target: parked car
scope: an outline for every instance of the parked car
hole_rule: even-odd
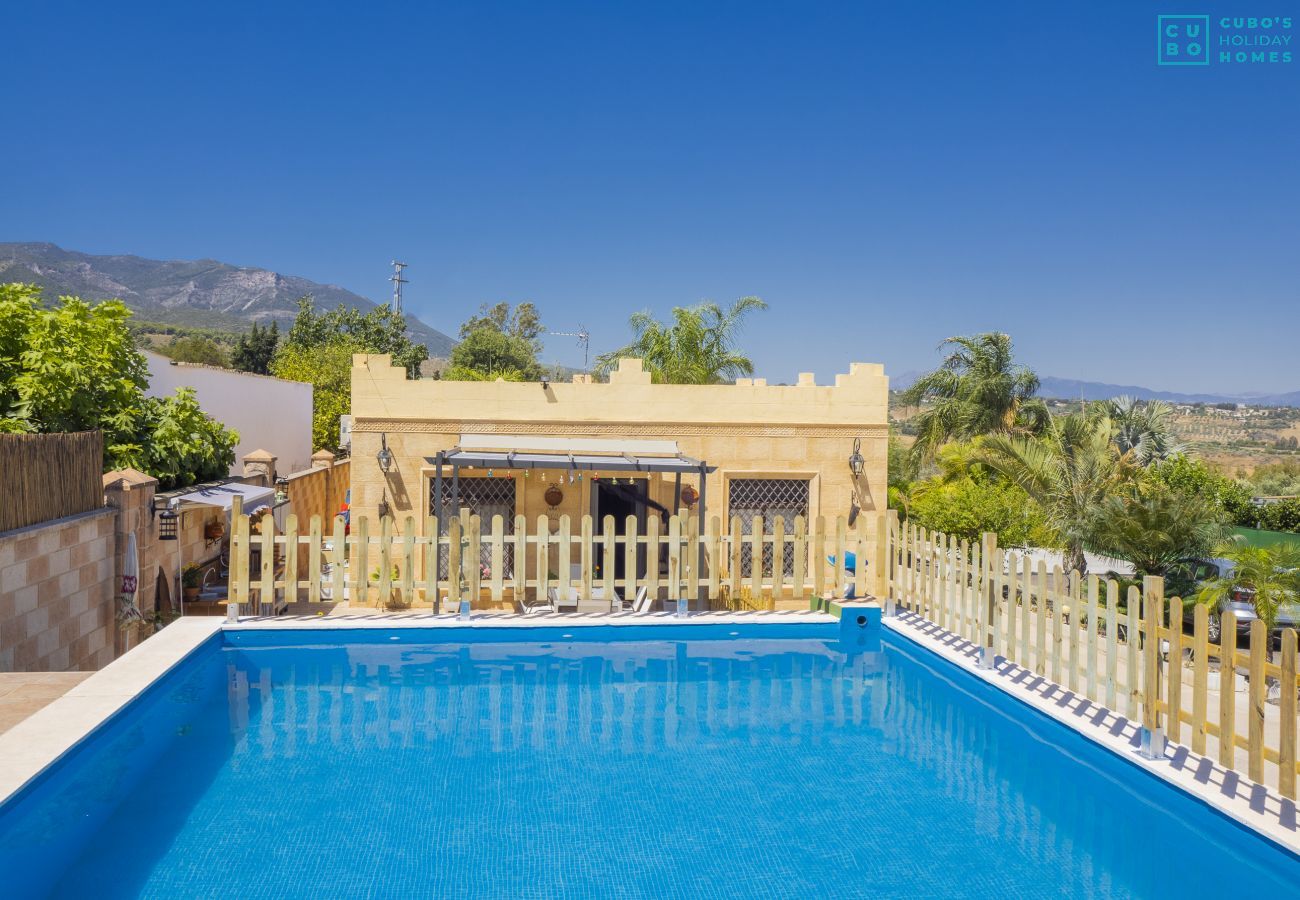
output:
[[[1231,560],[1220,558],[1205,558],[1182,561],[1166,573],[1166,596],[1178,596],[1184,598],[1184,630],[1190,632],[1193,627],[1195,604],[1191,599],[1205,582],[1219,578],[1231,579],[1235,568]],[[1211,610],[1208,619],[1208,640],[1218,644],[1222,636],[1222,613],[1229,611],[1235,614],[1238,645],[1247,643],[1251,624],[1258,617],[1253,604],[1254,590],[1243,586],[1234,586],[1229,595],[1216,609]],[[1274,631],[1275,640],[1284,628],[1300,629],[1300,602],[1281,605]]]

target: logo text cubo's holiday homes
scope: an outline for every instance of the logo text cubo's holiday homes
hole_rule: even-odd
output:
[[[1293,60],[1292,16],[1259,16],[1161,15],[1157,17],[1157,64],[1164,66],[1189,66],[1271,64],[1290,64]]]

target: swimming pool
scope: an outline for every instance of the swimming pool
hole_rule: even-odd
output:
[[[1292,892],[1300,879],[1300,860],[887,629],[841,643],[838,625],[811,624],[357,630],[229,630],[219,634],[0,810],[0,868],[6,897],[683,896],[1156,896]]]

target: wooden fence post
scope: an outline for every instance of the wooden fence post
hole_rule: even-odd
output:
[[[298,522],[296,514],[290,513],[286,519],[286,532],[284,536],[285,557],[284,596],[286,603],[296,603],[298,599],[299,565],[299,545]]]
[[[392,574],[393,563],[392,554],[392,532],[393,520],[391,516],[386,515],[381,518],[379,559],[377,608],[386,608],[392,606],[393,579]]]
[[[462,563],[463,547],[462,538],[463,522],[459,516],[453,516],[448,521],[448,600],[453,611],[458,611],[463,595],[462,587],[463,567]],[[562,520],[562,528],[567,523]]]
[[[308,572],[308,601],[315,604],[321,600],[322,538],[322,523],[320,515],[313,515],[310,520],[309,529]]]
[[[1228,610],[1220,615],[1220,677],[1219,694],[1220,698],[1219,721],[1219,763],[1229,769],[1235,768],[1236,742],[1235,714],[1236,710],[1236,660],[1237,626],[1235,614]]]
[[[1193,610],[1193,674],[1192,727],[1191,745],[1193,752],[1204,755],[1206,751],[1208,690],[1208,611],[1205,605],[1197,603]]]
[[[402,537],[401,584],[401,604],[406,607],[414,607],[415,600],[415,518],[409,515],[405,517]]]
[[[616,525],[614,516],[608,514],[602,518],[602,554],[601,559],[602,579],[601,583],[603,596],[612,611],[613,598],[616,587],[615,582],[616,558]]]
[[[494,514],[490,522],[489,573],[489,586],[491,602],[495,605],[502,604],[504,597],[504,537],[504,517],[499,514]]]
[[[274,615],[275,603],[275,528],[274,517],[268,513],[260,517],[261,529],[261,573],[259,592],[259,606],[261,615]]]
[[[1142,697],[1141,685],[1142,665],[1140,656],[1141,638],[1141,594],[1137,585],[1130,585],[1127,592],[1126,691],[1127,695],[1125,716],[1132,721],[1136,721],[1140,713],[1139,709]]]
[[[425,599],[431,604],[431,608],[435,614],[440,613],[440,540],[439,521],[436,516],[431,516],[428,520],[426,536],[427,540],[424,551],[424,567]]]
[[[1181,743],[1182,671],[1182,632],[1183,622],[1182,601],[1176,597],[1170,599],[1168,605],[1168,619],[1169,649],[1167,654],[1166,687],[1167,698],[1166,702],[1167,712],[1166,736],[1175,743]]]
[[[1266,665],[1270,644],[1270,635],[1263,621],[1257,618],[1251,622],[1249,635],[1250,641],[1248,728],[1248,778],[1261,785],[1264,780],[1264,757],[1266,698]]]
[[[1098,639],[1100,580],[1096,574],[1090,574],[1088,578],[1088,608],[1086,622],[1087,631],[1085,669],[1085,694],[1087,698],[1094,701],[1098,699]]]
[[[1117,711],[1118,634],[1119,630],[1118,607],[1118,583],[1113,579],[1108,579],[1106,586],[1106,679],[1105,706],[1112,711]]]
[[[359,517],[357,521],[356,536],[352,543],[355,551],[355,557],[351,566],[351,598],[353,602],[362,605],[369,605],[369,529],[368,518],[364,515]]]
[[[1279,740],[1279,791],[1283,796],[1292,800],[1296,800],[1297,734],[1297,632],[1291,628],[1285,628],[1282,633],[1281,664],[1279,709],[1281,730]]]
[[[1142,701],[1143,730],[1141,736],[1141,755],[1153,759],[1163,758],[1164,752],[1164,738],[1159,712],[1160,690],[1160,633],[1163,608],[1163,579],[1157,576],[1144,576],[1142,604],[1146,625],[1143,636],[1142,653],[1145,662]]]
[[[333,522],[331,557],[331,593],[333,602],[343,604],[347,598],[347,593],[345,585],[345,564],[348,558],[346,543],[345,523],[342,516],[335,516]]]

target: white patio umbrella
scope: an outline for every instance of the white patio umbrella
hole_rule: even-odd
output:
[[[123,564],[122,576],[119,593],[120,605],[119,619],[124,632],[124,650],[129,649],[130,627],[144,620],[137,605],[139,568],[137,541],[135,532],[128,532]]]

